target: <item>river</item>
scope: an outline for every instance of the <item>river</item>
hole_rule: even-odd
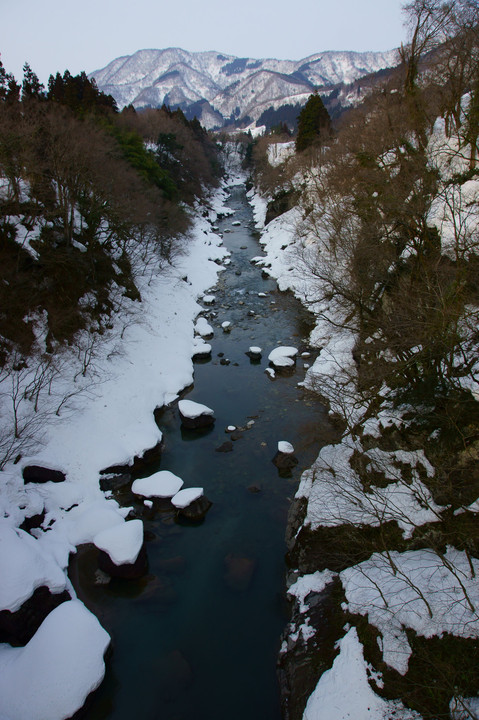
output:
[[[270,379],[265,372],[269,352],[278,345],[293,345],[305,352],[312,319],[291,293],[280,293],[273,279],[267,278],[249,261],[261,252],[244,188],[233,187],[228,204],[235,214],[217,222],[232,259],[214,288],[215,304],[204,308],[214,332],[212,359],[196,363],[194,384],[182,396],[213,408],[217,422],[212,430],[200,433],[182,430],[176,404],[155,414],[166,443],[160,466],[184,478],[185,486],[202,486],[213,504],[202,523],[194,525],[179,524],[171,512],[143,513],[148,542],[149,575],[140,581],[112,581],[104,585],[95,570],[94,550],[79,553],[77,568],[80,595],[113,637],[113,648],[104,682],[84,714],[88,720],[246,720],[277,720],[281,717],[276,665],[281,635],[288,617],[284,596],[285,554],[284,539],[289,505],[295,493],[302,470],[311,465],[321,446],[332,440],[333,432],[326,411],[316,396],[297,386],[304,379],[306,358],[299,358],[294,372]],[[289,477],[283,477],[272,462],[279,440],[292,442],[299,462]],[[246,428],[228,453],[216,451],[229,437],[225,430],[229,424]],[[245,353],[252,344],[263,348],[262,362],[253,362]],[[231,321],[231,332],[224,333],[220,324]]]

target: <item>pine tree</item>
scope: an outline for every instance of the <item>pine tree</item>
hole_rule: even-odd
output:
[[[45,97],[43,84],[40,83],[38,77],[26,61],[23,68],[23,72],[24,76],[22,86],[22,100],[24,101],[32,99],[41,99]]]
[[[324,105],[318,93],[316,92],[309,97],[306,104],[302,109],[298,118],[298,131],[296,141],[296,151],[300,152],[318,142],[322,141],[330,135],[331,131],[331,122],[329,114]]]

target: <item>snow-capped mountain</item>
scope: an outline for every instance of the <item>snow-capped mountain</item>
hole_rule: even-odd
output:
[[[325,93],[339,84],[349,84],[366,75],[397,64],[397,52],[327,52],[315,54],[299,61],[240,58],[215,52],[189,52],[176,47],[163,50],[140,50],[132,55],[115,59],[104,68],[91,73],[100,89],[114,97],[119,107],[131,104],[136,108],[159,107],[165,103],[171,107],[179,107],[189,116],[196,114],[205,127],[219,127],[231,121],[239,123],[257,121],[263,112],[271,108],[275,110],[284,105],[303,105],[315,87]]]

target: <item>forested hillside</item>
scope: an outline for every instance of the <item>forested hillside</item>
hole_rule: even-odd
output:
[[[312,116],[305,141],[276,146],[287,138],[264,138],[255,144],[256,178],[270,211],[264,239],[267,258],[258,262],[279,279],[280,287],[292,287],[316,315],[317,323],[312,339],[319,353],[306,382],[326,399],[341,431],[341,442],[323,448],[314,467],[303,475],[291,516],[289,594],[295,600],[292,624],[285,635],[280,662],[287,718],[391,717],[414,718],[478,718],[479,678],[477,672],[479,537],[477,527],[479,420],[479,299],[478,295],[479,201],[478,133],[479,129],[479,21],[477,3],[416,0],[407,6],[410,40],[401,50],[402,64],[395,76],[331,131],[317,112],[316,132],[311,132]],[[346,690],[344,677],[356,678]]]
[[[0,468],[21,450],[38,415],[40,394],[51,389],[53,379],[59,371],[64,347],[78,360],[73,376],[84,375],[103,334],[111,328],[111,316],[120,312],[126,300],[141,301],[135,278],[171,261],[187,240],[191,209],[207,188],[216,184],[220,169],[215,148],[197,120],[187,121],[181,111],[172,112],[167,108],[138,114],[130,107],[119,113],[112,97],[104,94],[83,73],[74,77],[67,72],[51,76],[46,91],[26,63],[22,86],[0,65],[0,303],[0,388],[4,403],[12,412],[4,412],[0,437]],[[59,398],[56,412],[65,398]]]

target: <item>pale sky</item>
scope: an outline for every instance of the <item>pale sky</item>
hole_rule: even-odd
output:
[[[328,50],[384,51],[398,47],[405,38],[402,11],[403,0],[245,0],[233,4],[226,0],[0,0],[0,54],[5,69],[21,81],[23,64],[27,61],[44,84],[50,75],[67,69],[74,75],[84,69],[87,73],[102,68],[117,57],[131,54],[140,49],[178,47],[191,51],[212,50],[241,57],[299,60],[312,54]]]

